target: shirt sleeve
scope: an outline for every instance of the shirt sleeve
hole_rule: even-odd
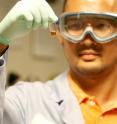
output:
[[[6,75],[6,71],[5,64],[6,66],[6,61],[4,56],[1,56],[0,59],[0,124],[3,124],[3,115],[4,101],[5,89]]]
[[[22,90],[19,86],[15,85],[11,87],[6,90],[5,94],[5,98],[4,111],[3,120],[3,124],[25,124],[25,111],[26,103],[25,96]]]
[[[24,124],[24,115],[21,113],[24,113],[23,110],[22,104],[24,104],[24,99],[22,98],[24,98],[23,93],[21,90],[22,89],[16,86],[13,86],[9,88],[5,91],[6,75],[6,65],[7,57],[7,53],[3,54],[5,55],[0,56],[0,124]],[[23,101],[21,101],[22,99]]]

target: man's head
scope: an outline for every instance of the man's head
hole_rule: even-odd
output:
[[[71,0],[65,0],[64,5],[64,11],[70,12],[71,10],[71,12],[75,11],[73,12],[80,11],[92,11],[103,12],[101,11],[106,12],[115,11],[115,9],[117,13],[117,7],[116,9],[117,1],[115,0],[73,0],[75,1]]]
[[[106,73],[112,69],[112,68],[117,67],[116,62],[117,64],[117,39],[115,39],[111,42],[103,44],[97,43],[94,40],[90,35],[88,35],[79,43],[72,43],[67,40],[60,34],[59,35],[59,39],[64,48],[65,54],[69,62],[70,66],[70,70],[77,75],[94,76],[99,74],[103,72],[107,72]],[[115,7],[114,6],[117,2],[116,0],[73,0],[66,0],[65,3],[64,13],[65,12],[93,12],[98,13],[107,12],[114,13],[112,12],[117,12]],[[93,22],[94,24],[96,23],[94,22]],[[93,19],[92,21],[94,21]]]

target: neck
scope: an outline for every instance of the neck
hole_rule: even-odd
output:
[[[98,99],[99,103],[104,104],[108,102],[108,101],[112,101],[117,100],[117,92],[116,94],[117,88],[117,69],[115,69],[107,73],[99,73],[101,74],[93,77],[93,76],[82,75],[83,76],[74,73],[74,72],[70,70],[68,75],[70,80],[70,81],[74,81],[81,89],[89,95],[94,96]]]

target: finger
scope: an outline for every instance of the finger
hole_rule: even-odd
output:
[[[41,27],[41,23],[42,21],[40,11],[35,7],[32,11],[31,9],[31,13],[33,17],[33,25],[32,25],[34,30],[38,28],[40,25]]]
[[[34,17],[33,16],[31,13],[32,12],[27,11],[26,12],[22,12],[24,13],[22,14],[18,17],[18,20],[21,20],[23,24],[23,21],[28,29],[32,28],[33,24]]]
[[[48,11],[47,10],[48,14],[48,18],[49,20],[47,21],[51,22],[55,22],[59,19],[58,18],[53,10],[50,5],[46,2],[45,1],[44,6],[46,6],[46,7]]]
[[[39,9],[41,17],[41,25],[45,28],[49,27],[48,26],[48,12],[49,14],[47,6],[45,6],[42,4],[41,4]],[[45,8],[46,8],[46,9],[45,10]]]

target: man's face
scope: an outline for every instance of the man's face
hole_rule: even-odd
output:
[[[76,76],[78,74],[90,76],[94,76],[102,73],[103,72],[109,72],[111,69],[116,68],[117,68],[117,39],[111,42],[103,44],[97,43],[92,39],[90,35],[87,35],[84,40],[79,43],[74,44],[69,42],[62,37],[60,35],[60,41],[62,44],[64,48],[65,54],[69,62],[71,71],[74,72],[75,72]],[[100,12],[111,12],[112,6],[113,4],[113,0],[73,0],[68,0],[67,4],[65,8],[65,12],[79,12],[83,11]]]

